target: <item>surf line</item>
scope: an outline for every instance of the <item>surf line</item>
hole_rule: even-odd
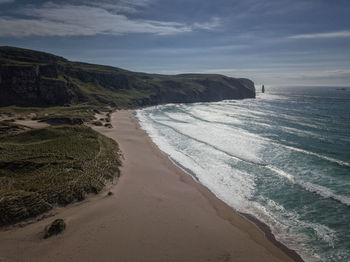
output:
[[[350,167],[350,163],[340,160],[330,157],[322,155],[316,153],[286,145],[279,143],[277,143],[269,139],[268,139],[261,137],[262,141],[270,143],[272,143],[278,146],[282,146],[285,148],[298,152],[314,156],[330,162],[335,163],[341,166],[343,166]],[[187,112],[182,109],[181,110],[182,112],[189,115],[195,119],[205,122],[210,123],[218,124],[232,127],[232,124],[227,123],[218,121],[212,121],[204,119],[193,114],[189,112]],[[243,130],[245,129],[240,129]],[[264,166],[266,165],[261,165]]]
[[[296,178],[292,175],[287,173],[286,172],[275,167],[270,165],[268,165],[264,167],[272,171],[278,175],[287,179],[292,183],[299,186],[307,191],[318,195],[324,198],[325,199],[331,199],[336,201],[347,206],[350,206],[350,198],[345,196],[339,195],[336,194],[329,189],[325,187],[301,180]]]
[[[197,142],[205,145],[223,153],[231,157],[236,159],[250,164],[264,167],[268,165],[265,163],[261,163],[248,160],[232,154],[231,153],[217,147],[199,139],[193,137],[189,135],[183,133],[179,130],[173,127],[155,120],[150,117],[148,118],[153,122],[157,124],[168,128],[174,131],[179,134]]]
[[[297,148],[294,147],[281,144],[279,144],[286,148],[294,151],[306,154],[315,156],[322,159],[335,163],[342,166],[350,167],[350,163],[329,157],[325,156],[312,152]]]
[[[272,140],[261,137],[262,141],[275,144],[275,145],[284,147],[285,148],[298,152],[314,156],[330,162],[335,163],[341,166],[343,166],[350,167],[350,163],[333,158],[322,155],[316,153],[286,145],[272,141]],[[180,109],[183,113],[188,115],[193,118],[204,122],[223,125],[232,127],[232,124],[229,124],[224,122],[207,120],[197,116],[189,112],[187,112],[182,109]],[[266,166],[267,164],[256,163],[252,161],[246,160],[230,154],[229,155],[243,161],[262,166]],[[174,119],[166,114],[166,115],[169,119],[174,120],[178,122],[180,120]],[[214,146],[211,146],[220,151],[224,152],[223,150],[219,149]],[[202,142],[204,141],[199,141],[192,137],[190,138],[193,139],[197,141],[198,142]],[[173,130],[176,132],[185,135],[177,130]],[[162,124],[157,121],[155,121],[159,124]],[[167,127],[172,128],[167,125],[166,124]],[[243,130],[245,129],[240,129]]]

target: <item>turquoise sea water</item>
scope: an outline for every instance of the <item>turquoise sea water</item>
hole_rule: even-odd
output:
[[[192,173],[195,179],[206,186],[221,199],[239,211],[251,214],[270,226],[277,239],[296,251],[307,261],[350,261],[350,88],[343,90],[333,87],[303,87],[279,88],[268,88],[265,94],[258,93],[256,99],[236,100],[212,103],[172,104],[146,108],[137,112],[142,128],[146,130],[155,143],[174,160]]]

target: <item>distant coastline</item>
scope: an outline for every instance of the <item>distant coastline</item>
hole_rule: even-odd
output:
[[[159,104],[174,103],[209,102],[232,99],[255,98],[254,82],[244,78],[236,78],[215,74],[191,74],[169,75],[151,74],[129,71],[121,68],[70,61],[65,58],[42,52],[31,50],[5,46],[0,48],[0,90],[1,94],[0,101],[0,106],[13,106],[11,105],[30,107],[67,106],[82,105],[107,106],[119,109],[126,109]]]

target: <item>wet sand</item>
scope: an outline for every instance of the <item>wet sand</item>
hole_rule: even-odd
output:
[[[131,111],[118,111],[111,116],[114,128],[94,127],[100,132],[118,141],[125,158],[122,169],[122,174],[117,184],[109,189],[114,194],[108,197],[105,192],[79,203],[54,210],[57,214],[22,228],[14,227],[0,231],[0,261],[121,261],[125,262],[152,261],[194,261],[295,261],[299,258],[292,252],[288,255],[269,240],[257,226],[240,215],[220,200],[206,188],[195,181],[181,169],[173,164],[153,143],[139,126]],[[67,223],[67,230],[62,234],[46,239],[42,239],[44,227],[56,218],[64,218]]]

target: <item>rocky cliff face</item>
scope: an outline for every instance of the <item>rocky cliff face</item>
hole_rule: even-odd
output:
[[[53,74],[46,74],[47,72],[42,73],[42,67],[38,65],[18,66],[6,66],[0,65],[0,105],[3,106],[13,105],[24,106],[49,106],[70,104],[75,96],[74,93],[76,87],[68,82],[67,80],[57,78],[57,74],[49,72]],[[43,66],[43,70],[47,70],[47,66]],[[56,76],[56,77],[50,78],[50,76]]]
[[[255,93],[254,83],[250,80],[233,78],[220,75],[211,75],[191,74],[171,76],[136,73],[117,68],[73,62],[60,57],[45,53],[9,47],[0,47],[0,106],[16,105],[21,106],[43,106],[66,105],[85,102],[92,103],[107,104],[119,107],[132,107],[168,103],[201,102],[219,101],[225,99],[232,99],[255,98]]]
[[[220,76],[200,77],[197,74],[194,79],[191,75],[183,75],[180,80],[175,79],[173,80],[165,80],[160,83],[154,94],[147,99],[143,101],[143,104],[150,105],[169,103],[181,103],[204,102],[210,102],[231,99],[255,98],[255,89],[250,89],[237,79]],[[165,86],[168,88],[161,88]]]
[[[239,81],[250,89],[254,91],[255,93],[255,85],[253,81],[249,79],[243,78],[239,78]]]

